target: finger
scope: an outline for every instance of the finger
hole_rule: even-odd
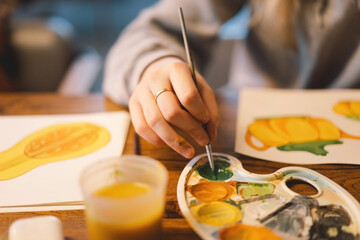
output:
[[[129,102],[129,109],[132,123],[136,132],[143,138],[147,141],[155,145],[163,145],[165,144],[163,140],[149,127],[145,119],[140,103],[132,97]]]
[[[182,105],[186,108],[189,113],[199,121],[203,123],[207,123],[209,121],[210,117],[205,105],[200,95],[192,77],[189,67],[183,63],[174,63],[171,68],[169,73],[170,77],[170,80],[177,97]]]
[[[199,145],[205,146],[209,141],[209,137],[205,130],[202,128],[201,124],[188,113],[182,109],[178,99],[172,89],[171,83],[168,74],[163,74],[158,72],[155,74],[149,74],[148,85],[152,92],[155,96],[155,100],[162,114],[166,121],[189,134]]]
[[[142,107],[146,121],[149,126],[166,144],[179,153],[185,157],[190,158],[194,156],[195,152],[194,148],[183,138],[179,135],[176,132],[171,126],[164,118],[161,113],[155,101],[151,91],[144,91],[142,96],[140,99],[140,103]]]
[[[217,136],[217,129],[219,125],[220,121],[220,116],[218,106],[216,100],[215,93],[200,74],[197,75],[197,76],[199,87],[199,92],[209,112],[210,118],[209,122],[207,124],[207,128],[210,140],[211,141],[215,141],[215,140]]]
[[[191,115],[182,109],[178,101],[178,100],[173,92],[167,91],[167,92],[158,96],[157,100],[157,104],[162,114],[166,121],[189,134],[198,144],[204,146],[209,143],[209,139],[208,135],[204,129],[202,128],[202,124],[191,116]]]

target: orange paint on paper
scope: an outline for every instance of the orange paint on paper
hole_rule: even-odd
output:
[[[281,238],[276,235],[269,229],[265,227],[258,226],[254,226],[242,224],[238,224],[236,225],[224,228],[219,231],[219,239],[222,240],[250,240],[248,239],[255,240],[282,240]]]
[[[0,153],[0,180],[8,180],[19,176],[37,167],[48,163],[75,158],[89,154],[105,146],[110,140],[110,133],[104,127],[89,123],[70,123],[68,124],[59,124],[48,127],[38,131],[26,137],[10,149]]]
[[[291,143],[309,142],[319,140],[339,139],[341,135],[340,130],[330,122],[324,119],[319,119],[307,117],[283,117],[281,118],[259,119],[250,124],[248,128],[248,134],[257,138],[267,147],[274,146],[276,147]],[[249,145],[255,148],[249,139],[246,139]]]
[[[278,147],[279,150],[288,151],[307,151],[319,155],[325,155],[328,153],[322,148],[329,144],[339,144],[343,143],[337,140],[341,138],[345,138],[360,139],[360,137],[350,135],[345,133],[340,130],[332,123],[326,119],[306,117],[281,117],[277,118],[261,119],[256,120],[248,126],[248,128],[245,139],[248,145],[256,150],[263,151],[271,147]],[[255,144],[252,138],[254,137],[259,140],[262,144]]]
[[[226,200],[231,196],[234,191],[234,188],[230,186],[227,183],[223,182],[207,182],[203,183],[199,183],[195,185],[191,186],[189,190],[194,197],[198,200],[202,202],[208,203],[214,201],[222,201]]]

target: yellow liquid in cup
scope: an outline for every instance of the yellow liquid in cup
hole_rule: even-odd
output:
[[[87,216],[87,222],[91,240],[107,240],[152,239],[159,239],[161,231],[161,220],[163,211],[161,206],[153,206],[153,203],[144,202],[141,204],[149,204],[148,208],[159,209],[159,211],[155,211],[154,214],[144,217],[142,217],[136,222],[118,224],[114,223],[112,224],[100,222],[88,215]],[[128,199],[148,193],[151,189],[146,185],[138,183],[118,183],[103,188],[95,192],[95,196],[117,199]]]

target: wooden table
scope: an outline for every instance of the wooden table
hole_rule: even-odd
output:
[[[0,115],[18,115],[51,114],[80,113],[112,111],[124,110],[125,108],[119,106],[100,95],[90,95],[79,97],[62,96],[53,94],[0,94]],[[162,223],[164,231],[164,239],[200,239],[190,227],[182,216],[177,203],[176,190],[177,182],[181,172],[187,163],[186,159],[167,147],[161,146],[154,146],[140,139],[141,154],[157,159],[163,162],[169,172],[169,182],[167,190],[166,203],[166,208]],[[288,165],[284,164],[254,159],[234,152],[235,128],[236,113],[238,97],[236,92],[228,93],[225,94],[218,94],[218,100],[220,107],[222,120],[219,128],[217,141],[212,144],[213,151],[227,153],[236,157],[241,160],[246,170],[257,173],[270,173]],[[88,239],[84,215],[84,210],[72,210],[70,211],[34,212],[16,213],[4,213],[0,214],[0,236],[4,235],[13,221],[20,218],[44,215],[53,215],[59,218],[62,222],[65,236],[67,240],[77,240]],[[348,191],[360,202],[360,165],[343,165],[327,164],[325,165],[300,165],[315,170],[331,179],[343,187]],[[131,127],[128,135],[124,153],[128,154],[132,154],[134,150],[134,129]],[[293,190],[303,194],[307,194],[311,193],[311,188],[304,184],[297,184],[292,187]],[[197,155],[206,151],[201,147],[196,147]]]

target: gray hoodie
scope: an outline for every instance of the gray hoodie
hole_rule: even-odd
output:
[[[244,72],[258,71],[263,74],[250,74],[250,79],[265,77],[273,82],[272,86],[284,88],[360,88],[360,19],[359,0],[292,0],[299,3],[298,9],[293,17],[292,29],[294,34],[294,46],[283,44],[278,22],[263,18],[257,19],[256,24],[249,28],[246,38],[238,41],[242,43],[246,52],[245,59],[233,64]],[[178,11],[178,6],[183,8],[191,49],[197,68],[200,73],[205,70],[213,55],[211,49],[219,42],[218,33],[221,26],[228,20],[239,12],[249,2],[237,0],[162,0],[153,6],[141,12],[139,16],[125,29],[111,49],[106,59],[103,92],[114,101],[120,104],[127,105],[129,99],[136,86],[143,71],[152,62],[164,56],[175,56],[186,60],[182,39]],[[257,13],[256,5],[250,3],[251,13]],[[265,11],[274,11],[273,8],[266,8]],[[240,82],[243,78],[239,77],[234,80]],[[247,86],[240,83],[232,85],[239,86]],[[253,67],[248,67],[250,62]],[[241,62],[246,67],[241,67]]]

